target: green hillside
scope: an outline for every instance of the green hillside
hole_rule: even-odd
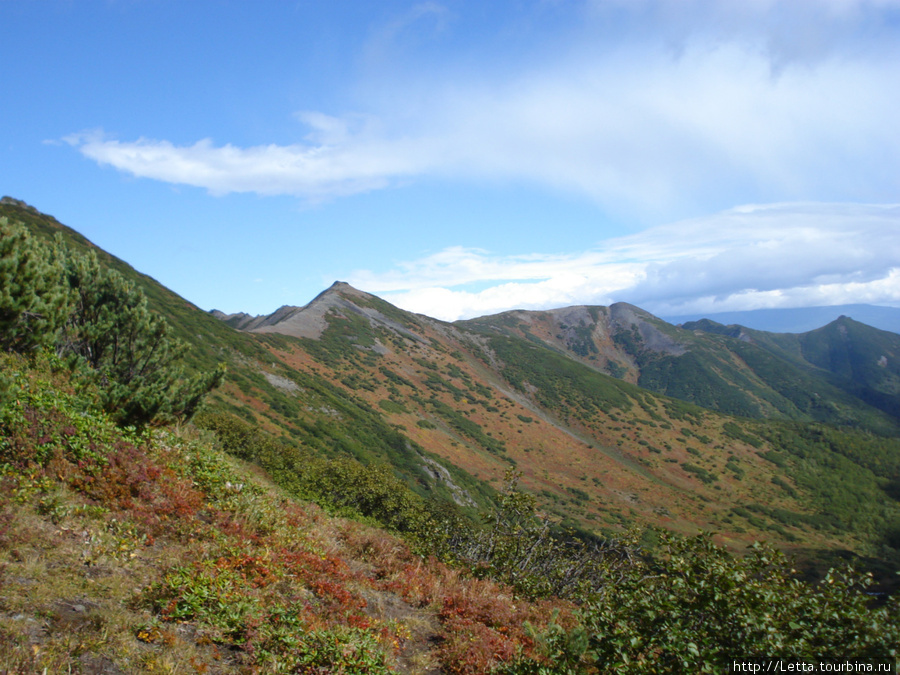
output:
[[[221,362],[228,368],[227,386],[213,394],[212,407],[251,421],[291,446],[307,447],[324,456],[351,456],[366,463],[387,462],[420,493],[434,492],[450,500],[445,483],[435,479],[432,471],[424,471],[422,467],[436,461],[391,428],[377,410],[334,386],[328,379],[297,371],[281,362],[273,353],[287,341],[293,344],[297,341],[275,335],[261,336],[238,332],[120,260],[95,247],[81,235],[47,215],[13,203],[0,204],[0,218],[5,217],[12,223],[21,223],[48,243],[58,234],[75,251],[95,251],[103,263],[121,273],[147,296],[151,307],[167,319],[174,336],[191,346],[185,357],[187,366],[194,371],[213,368]],[[490,490],[453,466],[446,468],[471,487],[473,499],[483,501]],[[298,402],[296,392],[304,392],[304,404]]]
[[[633,382],[646,389],[731,415],[767,419],[784,419],[860,427],[891,436],[900,432],[900,419],[896,415],[896,398],[891,396],[892,387],[896,387],[896,361],[886,356],[895,352],[897,335],[866,327],[843,341],[854,351],[880,353],[874,360],[861,356],[853,375],[844,367],[844,374],[821,366],[822,358],[848,360],[850,356],[815,356],[818,331],[804,335],[805,342],[796,336],[770,334],[734,326],[722,326],[706,320],[675,327],[631,305],[621,303],[608,307],[576,307],[543,312],[513,312],[461,322],[461,326],[491,334],[517,335],[559,351],[598,371]],[[870,345],[862,343],[877,334],[884,336]],[[876,365],[883,354],[885,366]]]
[[[853,324],[793,346],[768,336],[766,349],[742,335],[681,331],[630,305],[520,313],[450,324],[411,314],[339,281],[306,305],[240,321],[253,331],[238,331],[106,254],[67,228],[21,204],[3,200],[0,213],[0,667],[10,672],[312,672],[501,675],[637,672],[719,672],[735,656],[895,660],[900,639],[895,598],[872,607],[872,576],[832,565],[841,559],[876,574],[877,589],[890,590],[900,564],[900,452],[890,419],[838,385],[853,380],[887,395],[892,381],[865,367],[875,354],[890,374],[891,344]],[[709,408],[641,387],[645,371],[689,398],[712,401]],[[755,420],[712,409],[758,403]],[[783,371],[805,372],[806,400]],[[220,363],[229,371],[218,388]]]
[[[753,344],[766,350],[779,359],[791,361],[812,371],[816,375],[855,398],[896,418],[900,415],[900,334],[873,328],[844,316],[816,330],[798,334],[777,334],[760,332],[738,326],[724,326],[708,321],[685,324],[684,328],[726,335],[742,335]]]
[[[303,307],[285,308],[271,317],[243,317],[259,326],[254,332],[238,331],[101,251],[100,257],[136,284],[190,347],[185,359],[194,370],[204,371],[223,361],[229,370],[225,385],[212,393],[197,423],[220,432],[242,423],[276,444],[236,441],[232,452],[263,467],[282,484],[302,493],[324,473],[304,471],[316,461],[351,460],[372,468],[383,465],[435,510],[448,508],[466,518],[495,501],[508,469],[515,468],[557,529],[571,528],[585,536],[616,536],[632,525],[659,525],[677,532],[717,531],[720,542],[737,548],[761,536],[813,558],[844,550],[892,565],[898,518],[895,420],[839,385],[840,374],[825,371],[803,357],[804,346],[716,331],[678,329],[633,306],[516,312],[451,325],[407,312],[340,282]],[[51,218],[13,204],[3,204],[0,213],[45,238],[58,232],[78,250],[89,248],[89,242]]]

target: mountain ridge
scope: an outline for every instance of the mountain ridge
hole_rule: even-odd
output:
[[[477,428],[468,436],[440,413],[455,397],[461,398],[466,375],[461,369],[463,364],[493,371],[493,378],[481,380],[490,383],[495,392],[521,407],[515,414],[520,418],[528,418],[532,433],[537,431],[538,419],[547,431],[554,428],[571,440],[566,441],[559,435],[554,443],[566,449],[560,454],[543,456],[547,465],[568,465],[577,469],[586,462],[593,464],[599,473],[616,472],[616,481],[606,484],[605,492],[623,504],[630,504],[632,517],[645,510],[664,509],[663,504],[676,495],[691,510],[702,511],[701,502],[694,501],[698,488],[694,481],[698,475],[714,484],[719,481],[726,465],[734,469],[734,476],[747,475],[738,462],[751,460],[752,455],[733,455],[739,443],[750,443],[744,446],[747,450],[763,442],[761,438],[726,425],[714,431],[701,420],[707,413],[700,409],[685,408],[677,414],[700,425],[695,433],[682,426],[680,443],[690,446],[691,433],[704,440],[709,449],[731,446],[731,459],[721,456],[716,470],[707,458],[703,464],[689,461],[698,456],[703,457],[708,452],[694,446],[673,468],[662,473],[652,459],[653,455],[675,447],[666,431],[660,434],[652,427],[673,428],[666,416],[680,409],[672,403],[641,401],[637,389],[616,390],[609,379],[599,383],[605,403],[596,399],[584,399],[594,412],[572,415],[572,400],[562,408],[554,407],[555,394],[547,398],[547,388],[535,379],[540,373],[532,370],[523,377],[512,371],[528,359],[527,352],[545,344],[538,328],[547,328],[547,317],[567,326],[551,346],[558,359],[552,369],[561,372],[570,367],[565,364],[572,359],[572,340],[589,357],[600,353],[599,342],[603,342],[623,358],[639,354],[644,343],[653,347],[656,353],[674,358],[689,351],[672,336],[681,330],[670,326],[641,309],[622,303],[610,308],[579,306],[541,312],[510,311],[492,317],[446,324],[417,315],[407,315],[406,321],[424,331],[439,329],[441,338],[465,349],[458,352],[456,364],[430,365],[435,373],[456,373],[453,379],[429,375],[423,379],[416,373],[417,365],[402,362],[406,337],[401,334],[370,336],[371,344],[367,345],[359,341],[365,332],[361,327],[336,353],[360,367],[367,358],[383,359],[382,369],[394,383],[406,381],[404,387],[396,387],[388,382],[388,392],[395,389],[388,399],[371,399],[386,409],[403,408],[388,416],[404,427],[417,444],[430,447],[427,431],[419,431],[424,426],[438,426],[440,432],[449,432],[454,439],[453,445],[464,446],[465,457],[445,446],[439,452],[453,463],[463,463],[477,474],[486,469],[485,458],[489,457],[523,467],[522,454],[511,446],[509,435],[497,434],[499,420],[485,421],[485,415],[473,408],[467,414]],[[650,417],[643,420],[645,427],[622,446],[609,431],[621,414],[618,410],[634,409],[635,398]],[[559,472],[552,482],[575,495],[585,490],[579,486],[577,474],[564,479]],[[635,506],[647,498],[648,485],[654,485],[665,494],[673,495],[635,510]],[[451,394],[445,400],[432,403],[418,399],[416,392],[430,390]],[[529,328],[524,342],[500,343],[509,339],[511,328],[520,328],[523,323]],[[531,488],[545,493],[550,486],[526,468]],[[498,446],[484,436],[472,447],[472,439],[481,434],[479,427],[494,430],[493,437],[504,444]],[[369,329],[377,330],[379,323],[370,314],[356,310],[352,316],[366,317]],[[436,330],[429,338],[417,340],[418,348],[427,350],[434,345]],[[657,518],[677,528],[685,526],[681,516]],[[358,299],[363,298],[365,302],[385,302],[352,288]],[[581,322],[604,316],[610,323],[599,322],[589,328]],[[339,316],[339,305],[333,304],[336,309],[331,319],[339,324],[348,318]],[[769,475],[763,465],[754,465],[754,472],[761,476]],[[607,376],[595,362],[590,369],[602,378]],[[584,338],[588,335],[598,352],[591,352]],[[571,396],[574,389],[567,385],[568,391],[558,390],[562,397]],[[472,460],[490,446],[494,447],[473,464]],[[468,331],[472,324],[481,325],[481,332]],[[583,373],[576,376],[585,382],[593,377]],[[779,504],[777,496],[770,495],[765,499]],[[722,435],[722,428],[730,428],[732,436]],[[331,338],[324,332],[319,341],[327,341]],[[444,342],[444,352],[452,348],[452,344]],[[685,335],[695,336],[696,331],[681,331]],[[419,412],[411,416],[411,407],[418,408]],[[416,428],[408,423],[415,418]],[[782,481],[776,476],[771,476],[772,481]],[[403,312],[392,307],[391,313]],[[488,443],[479,450],[478,443]],[[338,293],[351,289],[334,289]],[[635,447],[645,449],[636,453]],[[501,326],[490,326],[495,321]],[[271,330],[279,330],[276,324]]]
[[[276,333],[294,337],[318,339],[327,327],[326,315],[331,311],[341,308],[391,325],[397,330],[403,329],[397,322],[390,319],[375,308],[370,306],[375,296],[355,288],[346,282],[336,280],[331,286],[321,292],[307,304],[302,306],[284,305],[271,314],[255,316],[241,313],[227,315],[217,310],[211,310],[210,314],[238,330],[259,333]],[[363,303],[362,307],[347,299],[356,299]]]
[[[525,326],[522,334],[531,334],[545,317],[551,317],[558,331],[552,335],[545,329],[541,338],[550,347],[573,355],[591,368],[649,388],[660,393],[669,393],[670,386],[642,373],[638,354],[632,352],[639,348],[662,357],[682,357],[690,350],[685,339],[676,337],[678,333],[660,324],[666,321],[630,303],[614,303],[608,307],[579,305],[537,311],[513,310],[453,323],[459,327],[509,326],[511,322]],[[345,282],[338,281],[303,307],[283,306],[271,314],[254,317],[244,314],[231,315],[213,314],[233,327],[249,332],[270,333],[318,339],[327,326],[326,315],[340,306],[348,310],[391,325],[395,331],[399,325],[372,308],[361,309],[347,302],[347,297],[361,299],[365,305],[377,297],[355,288]],[[747,344],[767,346],[769,352],[785,358],[806,371],[812,366],[828,371],[822,364],[811,362],[783,348],[771,349],[776,338],[743,326],[722,327],[708,319],[674,327],[687,331],[730,336]],[[852,381],[842,381],[840,388],[861,396],[863,400],[895,415],[897,406],[854,386]],[[756,415],[749,408],[744,410],[723,408],[725,412]],[[695,399],[676,389],[674,395],[689,401]],[[791,406],[782,402],[779,409],[785,414]],[[434,323],[438,320],[419,315],[423,319]],[[605,364],[598,364],[597,359],[605,359]],[[799,339],[814,331],[806,331]],[[792,411],[795,416],[803,413]]]
[[[751,417],[779,417],[805,420],[836,421],[831,412],[818,409],[816,398],[824,395],[841,402],[848,415],[868,418],[870,424],[883,424],[885,429],[895,426],[893,409],[889,409],[891,420],[869,409],[871,401],[854,401],[859,393],[852,381],[836,379],[822,364],[803,359],[799,346],[787,347],[791,340],[802,341],[805,334],[795,338],[734,326],[725,327],[706,320],[676,327],[640,308],[618,302],[610,307],[574,307],[533,312],[515,311],[456,323],[478,330],[519,336],[539,341],[576,359],[594,369],[662,394],[667,394],[723,412]],[[893,354],[900,348],[900,336],[866,327],[869,334],[876,330],[881,336],[879,340],[893,343],[887,352]],[[882,400],[877,407],[883,411],[888,405]]]
[[[152,306],[171,322],[174,332],[190,341],[192,362],[202,365],[225,360],[230,370],[225,386],[210,397],[210,410],[239,418],[291,445],[325,457],[351,457],[366,465],[386,464],[421,496],[489,505],[509,468],[522,472],[522,482],[554,522],[593,535],[610,535],[633,525],[657,525],[680,532],[715,530],[721,542],[737,547],[763,535],[793,550],[873,552],[898,509],[885,487],[899,469],[893,440],[867,436],[851,427],[895,434],[894,419],[823,378],[821,368],[794,363],[745,339],[677,327],[625,302],[607,308],[583,306],[538,312],[517,311],[451,324],[401,310],[386,301],[345,284],[334,284],[305,306],[281,308],[266,326],[260,320],[252,331],[237,331],[221,319],[246,317],[205,312],[105,253],[102,257],[144,289]],[[93,246],[77,233],[13,205],[2,205],[0,213],[22,221],[43,237],[59,231],[81,247]],[[730,415],[756,405],[756,420]],[[820,422],[845,425],[846,431],[820,431]],[[853,506],[836,495],[852,495]]]

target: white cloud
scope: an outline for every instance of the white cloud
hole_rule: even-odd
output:
[[[499,258],[491,256],[487,251],[454,246],[415,261],[398,263],[396,270],[380,275],[365,271],[355,272],[354,282],[366,287],[377,286],[380,291],[393,291],[417,287],[443,285],[454,287],[469,284],[510,280],[541,281],[559,277],[562,273],[578,274],[595,268],[599,265],[613,265],[612,255],[597,251],[593,251],[571,256],[561,255],[551,256],[539,254]],[[625,273],[625,265],[617,265],[617,272]]]
[[[567,256],[530,256],[500,257],[481,250],[454,247],[419,260],[403,263],[383,275],[363,270],[349,276],[350,283],[381,296],[403,308],[450,321],[517,308],[538,309],[577,304],[607,304],[626,300],[660,315],[859,302],[900,305],[900,205],[812,204],[776,204],[741,207],[710,216],[649,229],[636,235],[607,240],[591,251]],[[478,291],[464,288],[477,283],[488,287]]]
[[[332,115],[310,110],[297,115],[311,130],[306,143],[242,148],[205,139],[188,146],[161,140],[119,141],[98,133],[74,135],[66,139],[88,158],[136,176],[204,188],[213,193],[251,192],[319,199],[385,188],[418,176],[448,176],[462,180],[514,179],[588,196],[607,207],[629,213],[664,214],[714,203],[720,206],[746,201],[817,200],[893,201],[900,183],[895,157],[900,153],[900,126],[894,122],[900,102],[900,62],[896,30],[884,26],[900,3],[841,0],[763,0],[736,3],[731,0],[642,0],[631,3],[595,3],[593,20],[569,49],[526,62],[518,72],[491,73],[489,53],[478,72],[400,78],[390,68],[369,86],[362,114]],[[390,35],[445,13],[439,4],[427,1],[390,28]]]
[[[209,138],[188,146],[177,146],[169,142],[146,139],[129,142],[114,140],[99,132],[74,134],[64,139],[88,158],[136,176],[204,188],[214,195],[235,192],[253,192],[263,195],[293,194],[314,199],[351,194],[385,187],[392,178],[421,173],[423,167],[417,157],[419,151],[400,152],[404,143],[395,143],[390,148],[379,140],[365,141],[354,135],[352,143],[340,140],[349,136],[350,123],[326,116],[308,114],[303,118],[314,126],[314,137],[326,140],[317,144],[280,146],[274,145],[240,148],[231,145],[215,146]]]

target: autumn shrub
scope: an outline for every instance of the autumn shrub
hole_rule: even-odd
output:
[[[478,622],[456,617],[444,617],[445,638],[439,648],[439,657],[446,672],[456,675],[478,675],[489,672],[514,659],[518,653],[518,645],[499,631]]]
[[[439,613],[443,629],[443,638],[438,653],[448,672],[466,674],[504,672],[518,663],[540,663],[543,657],[539,651],[540,637],[558,624],[563,632],[576,630],[573,604],[555,599],[529,601],[516,596],[513,589],[489,580],[467,580],[463,583],[449,585],[442,600]]]
[[[128,512],[128,518],[138,524],[143,532],[154,535],[162,531],[175,532],[202,508],[205,498],[189,481],[156,461],[148,454],[145,442],[132,433],[118,428],[107,416],[84,408],[84,401],[77,396],[52,388],[39,378],[21,391],[18,399],[0,410],[0,462],[5,462],[7,479],[15,482],[21,490],[34,489],[38,492],[41,511],[56,518],[62,515],[57,509],[48,479],[58,481],[91,503],[103,506],[115,512]]]
[[[872,579],[848,569],[831,571],[819,584],[803,583],[783,555],[768,547],[756,544],[745,558],[738,558],[712,543],[710,536],[684,537],[661,533],[662,548],[654,561],[637,564],[616,582],[603,588],[583,605],[578,615],[579,625],[574,631],[545,630],[542,644],[546,658],[523,658],[503,672],[519,675],[562,675],[574,672],[629,673],[724,673],[735,659],[762,658],[814,661],[828,659],[855,660],[866,664],[896,662],[900,640],[897,599],[875,609],[865,592]],[[565,658],[560,658],[560,648],[566,644],[579,646]]]
[[[191,564],[172,567],[161,580],[143,592],[141,601],[155,610],[163,622],[192,622],[204,628],[214,641],[239,646],[246,664],[266,668],[266,672],[321,672],[317,668],[334,668],[333,673],[389,673],[390,647],[396,640],[390,631],[378,630],[377,624],[362,612],[367,602],[349,586],[353,576],[342,560],[297,551],[271,550],[267,547],[253,549],[249,552],[231,552],[211,560],[198,560]]]
[[[528,627],[533,626],[539,631],[546,630],[549,617],[560,617],[567,628],[574,628],[573,616],[574,604],[554,599],[534,602],[517,595],[513,588],[489,579],[476,579],[459,567],[452,567],[433,558],[390,556],[373,558],[374,574],[382,589],[395,592],[415,607],[426,607],[435,612],[441,624],[440,639],[436,653],[444,671],[450,673],[486,673],[508,666],[524,655],[532,659],[538,658],[534,650],[536,642]]]

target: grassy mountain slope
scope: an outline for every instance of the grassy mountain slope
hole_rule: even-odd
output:
[[[94,249],[103,263],[110,265],[142,290],[153,308],[168,320],[175,336],[192,346],[187,356],[188,367],[209,369],[224,361],[228,368],[227,383],[214,396],[213,405],[251,422],[293,444],[310,448],[326,456],[349,455],[365,462],[380,461],[389,463],[418,490],[448,499],[452,498],[451,482],[467,484],[473,501],[485,502],[491,490],[455,467],[441,467],[438,459],[411,445],[386,422],[382,413],[356,397],[346,395],[343,388],[314,373],[296,371],[275,357],[280,336],[260,336],[236,331],[212,315],[201,310],[149,277],[136,271],[126,263],[97,248],[81,235],[56,220],[29,207],[6,200],[0,207],[0,216],[25,225],[34,233],[49,240],[58,234],[75,250]]]
[[[281,490],[256,468],[224,453],[217,437],[192,428],[123,429],[92,405],[92,393],[76,386],[58,360],[2,354],[0,362],[8,387],[0,408],[0,663],[3,672],[158,673],[312,673],[440,675],[563,675],[619,672],[622,661],[633,665],[628,672],[718,672],[738,654],[884,661],[895,657],[900,631],[895,600],[875,610],[864,593],[869,580],[847,572],[831,572],[821,583],[799,584],[790,565],[767,547],[750,550],[746,559],[735,559],[703,537],[665,540],[653,559],[630,543],[600,555],[602,579],[597,591],[580,598],[580,606],[555,598],[537,600],[489,579],[476,567],[452,567],[412,551],[406,541],[359,522],[335,518]],[[519,519],[515,530],[492,529],[491,540],[501,547],[531,546],[533,529]]]
[[[347,675],[485,673],[489,667],[535,651],[524,624],[543,631],[552,617],[568,626],[572,623],[572,604],[558,600],[513,599],[512,589],[488,580],[477,580],[434,560],[424,561],[400,538],[360,522],[330,517],[319,508],[282,491],[257,469],[224,453],[213,435],[192,429],[157,429],[141,435],[120,429],[75,391],[66,373],[47,363],[34,364],[3,354],[0,365],[16,381],[17,401],[0,406],[0,668],[5,673],[71,672],[113,675],[129,673],[343,673]]]
[[[818,471],[816,481],[805,480],[811,473],[794,454],[774,449],[806,434],[806,428],[731,418],[676,399],[661,396],[588,367],[560,349],[550,349],[532,333],[524,339],[511,331],[496,331],[468,323],[452,325],[402,311],[344,284],[335,285],[306,307],[291,312],[284,331],[310,335],[312,325],[326,326],[317,337],[280,336],[275,354],[297,372],[324,373],[349,395],[381,411],[392,426],[415,444],[495,486],[510,465],[522,470],[526,485],[537,494],[544,508],[561,522],[596,532],[613,532],[627,523],[654,523],[685,532],[700,527],[718,530],[723,540],[735,543],[762,535],[796,546],[818,548],[880,546],[893,524],[897,506],[882,488],[896,468],[890,440],[871,452],[886,457],[884,466],[861,468],[838,452],[851,431],[827,447],[817,445],[817,462],[842,467],[840,472]],[[852,482],[853,505],[829,498]],[[883,441],[860,432],[852,441],[873,448]],[[280,323],[267,324],[268,339],[275,340]],[[867,535],[863,520],[880,523]],[[666,337],[657,337],[655,344],[666,346]]]
[[[647,390],[651,386],[722,411],[799,420],[824,419],[892,429],[888,417],[821,379],[763,349],[729,337],[676,329],[634,307],[576,308],[539,313],[516,312],[453,325],[404,311],[340,282],[303,307],[286,308],[267,318],[240,317],[241,324],[255,332],[240,332],[111,257],[104,257],[145,290],[152,303],[192,345],[196,365],[229,364],[228,383],[211,397],[211,409],[235,416],[282,439],[288,446],[319,457],[351,456],[367,464],[386,463],[418,493],[473,510],[490,502],[510,466],[521,470],[524,484],[558,523],[600,534],[616,533],[631,524],[657,524],[677,531],[716,530],[723,541],[737,545],[763,536],[787,546],[818,550],[848,549],[880,557],[891,538],[899,508],[890,486],[896,478],[896,446],[861,432],[834,431],[826,440],[809,428],[740,419]],[[60,232],[76,245],[89,246],[85,239],[48,217],[6,203],[0,212],[42,233]],[[843,489],[846,499],[831,499]]]

